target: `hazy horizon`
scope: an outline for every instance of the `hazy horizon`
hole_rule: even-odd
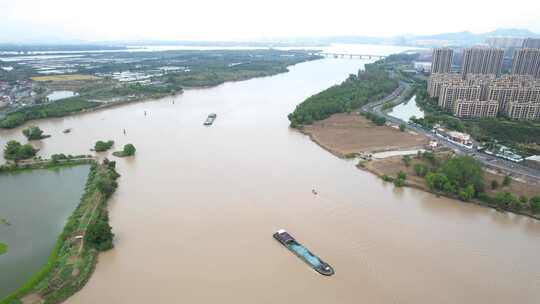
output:
[[[511,7],[491,2],[488,10],[482,2],[456,0],[442,12],[439,5],[421,0],[395,3],[367,2],[340,0],[315,5],[310,1],[275,1],[268,5],[245,0],[233,0],[225,2],[215,2],[207,0],[191,1],[184,3],[171,3],[165,0],[154,0],[150,6],[148,2],[123,0],[113,1],[98,0],[91,2],[23,0],[13,1],[0,0],[0,28],[0,43],[15,43],[53,40],[58,41],[78,40],[83,41],[156,40],[213,41],[227,41],[266,40],[300,37],[351,36],[390,36],[410,34],[427,35],[448,32],[470,31],[475,33],[488,32],[500,28],[521,28],[540,33],[540,22],[536,15],[540,8],[540,2],[527,0],[514,1]]]

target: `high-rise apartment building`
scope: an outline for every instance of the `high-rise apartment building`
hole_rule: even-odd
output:
[[[497,48],[469,48],[464,50],[462,69],[462,75],[473,74],[500,74],[502,66],[504,54],[504,50]]]
[[[456,117],[466,118],[485,117],[496,117],[498,112],[499,102],[491,100],[487,101],[473,100],[456,100],[453,105],[453,112]]]
[[[524,103],[516,102],[509,102],[506,109],[505,113],[508,117],[512,119],[525,120],[540,120],[540,102],[528,102]]]
[[[522,86],[518,84],[514,83],[509,83],[507,84],[501,84],[493,85],[488,88],[487,99],[490,100],[495,100],[499,102],[499,111],[503,112],[503,113],[508,111],[508,106],[511,102],[522,103],[527,103],[531,102],[536,103],[540,103],[540,86]]]
[[[524,48],[522,49],[518,49],[514,51],[513,60],[512,70],[512,74],[519,75],[531,75],[535,77],[540,77],[540,48]]]
[[[528,38],[524,40],[523,43],[522,47],[525,48],[540,48],[540,39],[538,38]]]
[[[427,82],[427,87],[428,95],[433,98],[434,97],[439,97],[441,89],[443,84],[457,84],[455,85],[461,84],[465,85],[466,84],[463,80],[461,74],[453,73],[442,73],[440,74],[432,74],[429,78]]]
[[[437,48],[433,50],[432,57],[431,74],[440,73],[448,73],[451,71],[451,67],[453,58],[453,50],[449,48]]]
[[[454,102],[457,100],[479,100],[481,96],[481,87],[477,85],[443,85],[439,96],[438,103],[439,106],[444,109],[451,110],[453,109]]]

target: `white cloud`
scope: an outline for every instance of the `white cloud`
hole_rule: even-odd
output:
[[[136,0],[15,0],[0,0],[0,41],[21,41],[39,38],[55,38],[95,40],[136,39],[214,40],[251,39],[262,37],[317,36],[340,35],[392,35],[408,33],[428,34],[452,31],[470,30],[476,32],[489,31],[500,27],[527,28],[540,33],[540,20],[537,15],[540,10],[540,1],[516,0],[511,2],[493,1],[486,2],[469,0],[439,1],[412,0],[406,1],[363,1],[333,0],[329,1],[287,0],[262,1],[248,0],[228,0],[224,1],[196,0],[171,1],[165,0]]]

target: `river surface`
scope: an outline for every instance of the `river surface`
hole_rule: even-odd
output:
[[[8,247],[7,253],[0,256],[0,299],[19,287],[33,274],[44,266],[68,218],[79,203],[82,196],[89,170],[88,164],[76,167],[64,168],[57,170],[40,170],[26,171],[14,174],[0,174],[0,217],[8,221],[9,225],[0,223],[0,242],[7,243]]]
[[[221,85],[213,88],[186,91],[181,95],[66,118],[43,120],[36,123],[51,137],[39,143],[41,156],[59,152],[76,154],[87,153],[96,140],[116,140],[116,149],[127,143],[133,143],[137,149],[136,157],[118,160],[120,187],[110,202],[110,216],[115,236],[115,248],[101,255],[96,271],[86,286],[67,302],[74,303],[411,303],[538,303],[540,280],[540,223],[531,219],[434,196],[414,189],[397,189],[368,173],[355,168],[354,163],[337,158],[310,141],[308,137],[288,128],[287,116],[303,99],[346,78],[349,73],[355,73],[366,61],[343,59],[326,59],[296,65],[286,74]],[[336,274],[331,277],[322,277],[271,237],[280,227],[288,230],[297,240],[334,267]],[[0,144],[11,138],[22,140],[21,128],[0,132]],[[217,120],[211,128],[201,125],[209,113],[217,113]],[[70,134],[61,134],[65,128],[74,128]]]
[[[416,104],[416,96],[413,96],[406,102],[400,104],[392,108],[388,115],[395,117],[407,122],[409,121],[411,117],[415,116],[417,118],[423,118],[424,114],[423,110]]]

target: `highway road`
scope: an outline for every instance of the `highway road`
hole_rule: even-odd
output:
[[[408,129],[425,136],[433,140],[437,140],[441,144],[452,149],[459,154],[472,156],[483,164],[485,167],[500,171],[504,174],[508,174],[514,177],[523,179],[531,182],[540,183],[540,171],[514,162],[509,161],[481,152],[470,149],[454,143],[444,138],[438,137],[432,132],[415,125],[412,125],[407,122],[395,117],[389,115],[382,110],[383,105],[390,100],[397,98],[393,103],[396,105],[405,101],[405,97],[408,96],[407,92],[412,89],[409,83],[401,81],[399,87],[383,99],[369,103],[361,107],[359,111],[366,112],[370,112],[385,117],[388,122],[399,125],[404,123]]]

